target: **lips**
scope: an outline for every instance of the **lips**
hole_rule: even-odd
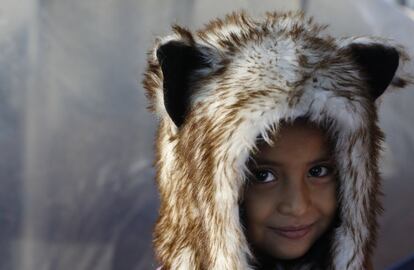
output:
[[[310,225],[291,226],[285,227],[270,227],[271,230],[280,236],[290,239],[300,239],[302,238],[309,233],[312,228],[313,224],[308,224]]]

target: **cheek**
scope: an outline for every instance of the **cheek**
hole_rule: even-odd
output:
[[[275,194],[269,189],[257,190],[253,188],[247,190],[245,194],[245,198],[244,205],[246,216],[247,225],[254,226],[259,226],[267,223],[266,222],[272,214],[274,209],[275,202],[275,198],[277,198],[277,194]]]
[[[325,216],[329,216],[329,217],[333,216],[337,207],[337,203],[336,186],[337,185],[334,184],[325,186],[319,188],[313,192],[313,200],[317,206],[320,212]]]

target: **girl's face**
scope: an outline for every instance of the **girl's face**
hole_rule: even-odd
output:
[[[253,175],[246,189],[244,200],[245,218],[248,240],[255,248],[276,259],[292,259],[300,257],[305,254],[320,236],[326,231],[333,221],[337,205],[336,196],[335,162],[330,155],[328,143],[321,129],[302,123],[282,127],[274,146],[263,144],[258,144],[259,152],[253,156],[253,160],[248,166]]]

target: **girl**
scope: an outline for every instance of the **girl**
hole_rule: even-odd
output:
[[[277,265],[282,269],[294,269],[295,265],[301,266],[305,264],[310,268],[311,264],[314,269],[326,269],[328,265],[329,251],[333,230],[339,223],[337,212],[337,171],[331,146],[323,127],[319,127],[299,116],[293,123],[280,122],[278,137],[274,139],[274,145],[269,145],[263,140],[258,142],[258,152],[250,159],[251,176],[245,190],[243,203],[241,207],[241,216],[244,223],[247,238],[260,260],[256,260],[257,269],[277,269]]]
[[[380,146],[384,135],[378,126],[376,101],[390,84],[396,87],[404,87],[407,81],[401,73],[401,63],[408,59],[402,48],[385,39],[369,37],[355,37],[336,39],[323,33],[323,28],[299,13],[268,13],[262,20],[254,20],[241,11],[213,21],[195,33],[178,26],[173,26],[174,34],[158,40],[149,54],[147,71],[143,82],[149,102],[148,109],[156,114],[159,120],[156,142],[156,178],[161,200],[159,215],[154,233],[155,252],[163,270],[190,269],[222,270],[257,269],[370,269],[372,252],[375,245],[377,226],[377,216],[380,212],[380,179],[378,165]]]

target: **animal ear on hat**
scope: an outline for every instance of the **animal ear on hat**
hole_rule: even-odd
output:
[[[402,88],[405,85],[397,85],[400,84],[404,84],[404,82],[395,77],[396,72],[399,65],[401,52],[395,47],[386,43],[381,43],[376,40],[371,40],[363,39],[363,42],[357,39],[350,43],[346,48],[350,52],[351,56],[360,68],[361,72],[369,87],[370,95],[374,101],[383,94],[387,87],[392,83]]]
[[[212,68],[211,49],[196,44],[190,32],[175,25],[174,30],[178,36],[178,38],[173,39],[160,45],[156,51],[156,56],[161,68],[163,76],[163,87],[164,105],[168,114],[178,128],[183,124],[187,112],[189,108],[189,102],[192,92],[192,86],[197,79],[205,72]]]

